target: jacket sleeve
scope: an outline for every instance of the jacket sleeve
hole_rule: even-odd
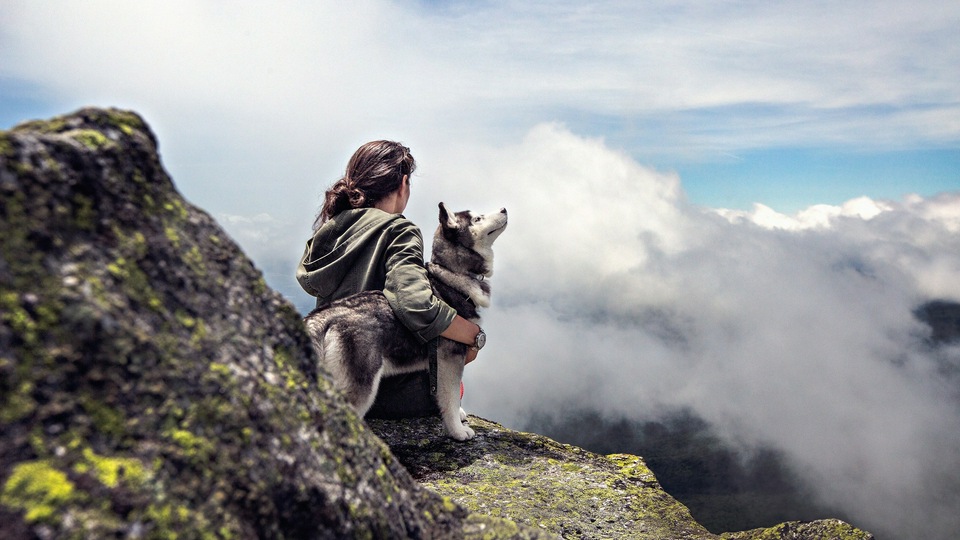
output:
[[[419,229],[409,221],[403,220],[395,230],[395,234],[385,253],[386,274],[384,294],[394,312],[403,324],[424,342],[434,339],[449,327],[456,315],[456,311],[433,294],[423,259],[423,241]]]

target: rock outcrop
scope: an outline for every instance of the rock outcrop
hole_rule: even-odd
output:
[[[387,447],[350,408],[315,367],[314,356],[296,310],[266,285],[260,273],[211,217],[181,198],[160,163],[155,136],[137,114],[117,110],[85,109],[64,117],[22,124],[0,136],[0,538],[174,537],[305,538],[533,538],[559,537],[715,538],[696,523],[684,507],[663,491],[639,457],[600,456],[474,418],[481,436],[467,444],[448,441],[434,418],[372,425],[391,445]],[[847,536],[772,536],[763,531],[729,538],[870,538],[844,524]],[[791,534],[807,526],[784,524]]]
[[[640,457],[623,454],[602,456],[534,434],[517,432],[485,419],[471,417],[470,421],[478,436],[467,444],[457,443],[443,437],[442,427],[433,419],[412,419],[397,421],[369,420],[369,425],[390,447],[394,454],[420,483],[475,512],[505,518],[517,523],[543,529],[567,538],[786,540],[871,540],[873,536],[839,520],[784,523],[771,528],[715,536],[696,522],[686,507],[664,491]]]

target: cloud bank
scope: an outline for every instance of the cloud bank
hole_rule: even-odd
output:
[[[472,178],[511,211],[511,228],[498,241],[493,304],[484,317],[491,344],[468,370],[466,408],[476,413],[520,425],[531,411],[562,411],[576,405],[615,416],[653,419],[662,411],[687,407],[714,425],[732,445],[772,445],[782,451],[825,502],[848,511],[858,525],[903,537],[945,538],[960,525],[954,511],[960,501],[960,376],[960,344],[935,350],[928,346],[929,331],[911,312],[929,299],[960,300],[960,193],[895,201],[854,200],[838,207],[818,206],[788,217],[759,206],[753,212],[732,212],[689,205],[677,176],[646,168],[598,141],[579,137],[558,124],[536,126],[518,145],[486,151],[485,175]]]

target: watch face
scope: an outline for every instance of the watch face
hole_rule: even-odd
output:
[[[485,332],[481,330],[477,335],[475,340],[475,344],[478,349],[482,348],[485,344],[486,338]]]

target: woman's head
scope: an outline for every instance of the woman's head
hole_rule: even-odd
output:
[[[416,165],[409,148],[397,142],[381,140],[367,143],[361,146],[349,160],[344,176],[340,179],[326,192],[323,206],[314,226],[317,226],[347,209],[374,207],[381,199],[400,189],[404,177],[412,174]]]

